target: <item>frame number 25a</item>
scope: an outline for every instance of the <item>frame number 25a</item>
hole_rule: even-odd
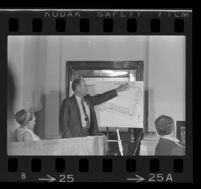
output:
[[[156,173],[150,173],[149,175],[148,182],[173,182],[173,179],[171,174],[169,173],[170,174]]]

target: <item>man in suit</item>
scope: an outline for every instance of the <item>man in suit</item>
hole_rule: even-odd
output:
[[[162,155],[168,156],[174,155],[173,156],[185,155],[185,149],[179,144],[179,140],[176,137],[175,132],[175,128],[174,121],[171,117],[164,115],[162,115],[156,119],[155,124],[155,125],[157,132],[160,136],[160,138],[155,150],[155,155],[160,156],[164,156]]]
[[[60,111],[60,129],[62,138],[78,137],[99,135],[99,131],[97,121],[96,114],[94,108],[95,105],[98,105],[111,99],[117,96],[119,91],[120,92],[128,89],[129,85],[127,84],[121,85],[116,89],[100,94],[94,96],[90,96],[88,93],[88,87],[86,83],[83,79],[75,79],[72,83],[72,89],[74,93],[75,94],[68,99],[65,99],[62,103],[62,105]]]

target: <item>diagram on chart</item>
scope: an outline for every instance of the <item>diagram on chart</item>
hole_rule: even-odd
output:
[[[99,125],[104,127],[109,125],[111,127],[143,127],[143,82],[141,81],[131,81],[133,82],[128,82],[129,84],[129,88],[125,91],[119,92],[117,96],[118,97],[116,97],[101,104],[95,106],[96,116],[97,114],[97,120]],[[125,83],[125,81],[100,81],[94,80],[94,82],[91,78],[91,80],[86,80],[89,90],[89,94],[92,96],[106,92],[116,88]]]
[[[97,106],[95,108],[97,112],[101,112],[106,111],[121,114],[119,115],[125,116],[132,119],[133,115],[134,117],[137,112],[138,108],[141,102],[140,99],[142,96],[142,90],[140,86],[139,86],[135,83],[131,83],[130,82],[128,91],[123,92],[119,94],[118,95],[118,99],[114,99]]]

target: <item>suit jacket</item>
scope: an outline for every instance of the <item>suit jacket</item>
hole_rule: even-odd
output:
[[[88,105],[90,110],[90,124],[88,132],[86,132],[86,130],[82,128],[80,111],[79,108],[75,95],[71,96],[69,99],[65,99],[62,103],[62,105],[60,109],[60,116],[59,120],[60,130],[62,138],[79,137],[90,135],[92,136],[97,134],[98,136],[99,132],[96,115],[94,108],[95,105],[98,105],[111,99],[117,96],[117,94],[116,89],[104,93],[93,96],[87,95],[84,98]]]
[[[155,150],[155,155],[160,156],[169,156],[173,155],[171,156],[185,155],[185,148],[182,147],[182,146],[175,142],[171,140],[163,138],[160,138]]]

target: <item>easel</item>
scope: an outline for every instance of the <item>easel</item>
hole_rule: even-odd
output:
[[[123,150],[122,141],[120,137],[119,129],[117,128],[115,128],[117,136],[117,140],[112,140],[107,140],[107,142],[118,142],[118,145],[121,156],[123,156]],[[139,136],[136,142],[136,144],[133,152],[133,149],[131,153],[132,154],[129,154],[135,156],[137,151],[140,144],[141,139],[143,135],[143,130],[141,130],[139,134]],[[134,129],[129,129],[130,137],[130,145],[134,145],[135,141],[134,136],[134,134],[132,130]],[[108,126],[106,131],[107,135],[107,138],[109,139],[109,130]],[[130,148],[133,146],[128,147]]]
[[[107,140],[107,142],[118,142],[118,145],[121,156],[123,156],[123,151],[122,142],[120,136],[119,130],[120,129],[116,128],[117,138],[117,140]],[[108,135],[109,131],[108,133],[108,127],[107,130],[107,138],[109,138]]]

